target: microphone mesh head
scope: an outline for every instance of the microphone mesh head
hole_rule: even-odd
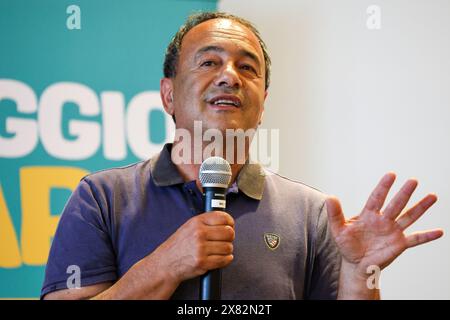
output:
[[[231,180],[232,173],[230,164],[224,159],[216,156],[205,159],[201,165],[199,172],[199,178],[201,183],[203,187],[213,187],[228,188],[229,184]]]

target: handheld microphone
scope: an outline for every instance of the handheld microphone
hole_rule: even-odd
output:
[[[230,164],[225,159],[216,156],[208,158],[202,162],[199,172],[199,178],[203,188],[204,194],[204,207],[206,212],[217,210],[224,211],[226,208],[226,194],[232,175]],[[221,269],[215,269],[207,272],[201,276],[200,291],[200,300],[221,300]]]

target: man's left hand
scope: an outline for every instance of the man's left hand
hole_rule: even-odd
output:
[[[408,235],[404,234],[405,229],[421,217],[437,200],[437,195],[429,194],[409,209],[403,211],[418,184],[417,180],[409,179],[384,209],[382,210],[386,197],[396,178],[395,173],[387,173],[373,191],[360,215],[346,221],[338,199],[334,197],[330,197],[326,200],[329,223],[334,239],[342,256],[341,283],[343,279],[367,279],[367,273],[368,267],[375,266],[382,269],[387,266],[406,249],[432,241],[439,238],[443,235],[443,231],[439,229],[417,232]],[[352,275],[342,275],[342,272],[353,273]]]

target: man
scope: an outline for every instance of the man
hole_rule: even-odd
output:
[[[227,196],[227,211],[202,212],[201,187],[198,176],[200,164],[193,159],[199,155],[192,144],[179,148],[181,141],[177,140],[172,144],[166,145],[160,154],[147,161],[122,168],[107,170],[87,176],[82,180],[65,207],[51,249],[41,296],[46,299],[198,299],[199,276],[210,270],[223,267],[222,296],[226,299],[378,299],[380,291],[367,284],[371,268],[384,268],[406,249],[439,238],[444,233],[439,229],[405,236],[403,231],[420,217],[438,198],[430,193],[414,206],[402,213],[417,184],[415,179],[408,180],[382,212],[382,207],[395,178],[393,173],[386,174],[373,191],[360,215],[346,221],[338,201],[302,184],[291,181],[248,162],[248,144],[245,144],[245,162],[231,161],[232,184]],[[226,135],[226,129],[253,130],[261,123],[269,82],[270,58],[256,29],[244,19],[222,13],[203,13],[190,18],[173,39],[167,51],[161,88],[161,98],[166,111],[174,118],[177,129],[195,135],[194,122],[201,121],[202,130],[214,129]],[[66,269],[74,264],[81,272],[81,289],[69,288]],[[236,148],[224,140],[222,154]],[[189,161],[175,161],[181,157]]]

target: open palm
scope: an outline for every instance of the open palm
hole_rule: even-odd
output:
[[[410,235],[405,235],[404,230],[416,221],[430,207],[438,200],[435,194],[429,194],[412,207],[402,213],[402,212],[418,184],[417,180],[413,179],[408,180],[390,202],[382,212],[383,206],[388,193],[394,182],[396,177],[394,173],[387,173],[380,181],[370,196],[360,215],[346,221],[338,199],[334,197],[327,198],[327,209],[331,230],[335,241],[344,260],[355,266],[358,271],[365,273],[369,266],[377,266],[381,269],[387,266],[406,249],[437,239],[443,235],[443,231],[439,229],[417,232]]]

